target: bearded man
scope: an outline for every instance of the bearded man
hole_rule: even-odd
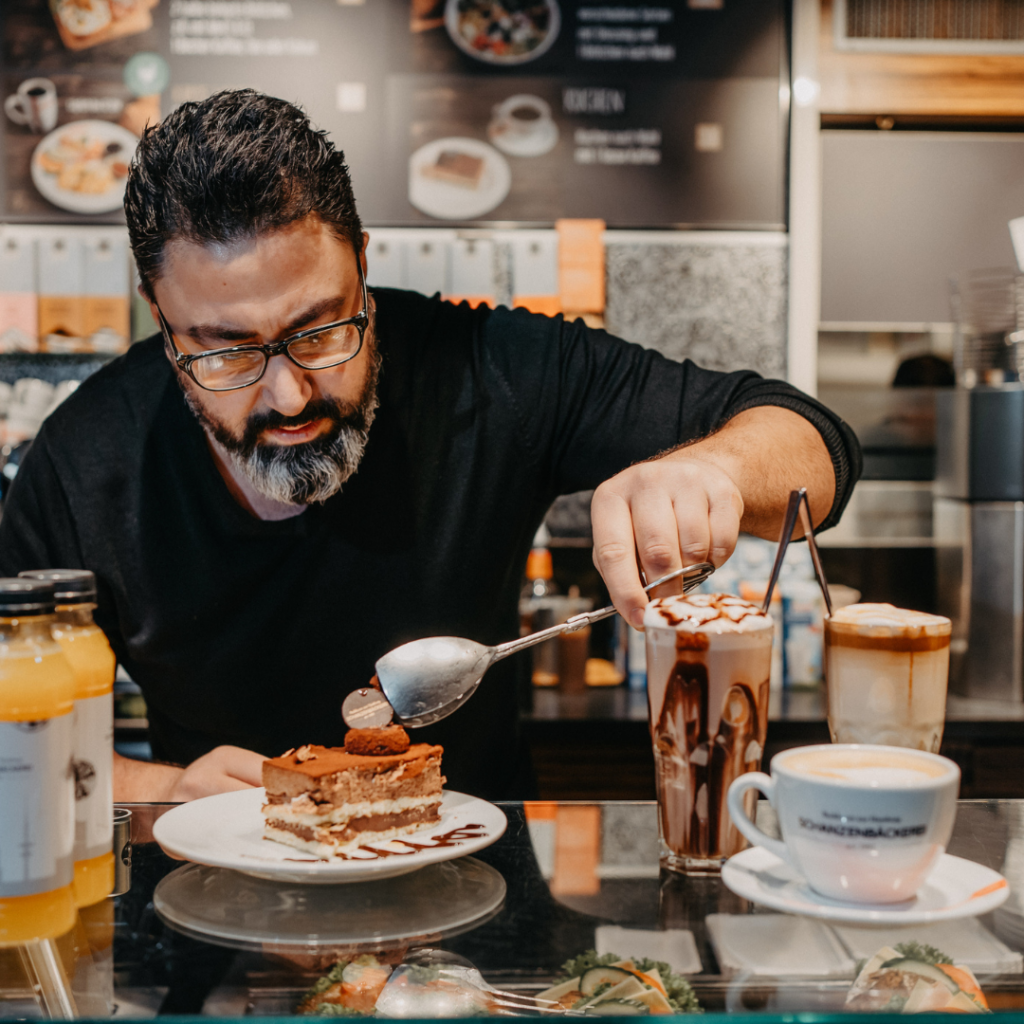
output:
[[[741,529],[776,538],[791,487],[807,486],[816,525],[836,523],[859,471],[859,446],[843,421],[791,386],[746,372],[720,374],[670,360],[582,325],[517,310],[477,308],[391,289],[366,290],[366,244],[343,156],[293,105],[245,89],[181,106],[141,139],[125,192],[128,228],[144,294],[161,331],[94,375],[45,422],[18,475],[0,523],[0,573],[52,567],[92,569],[100,586],[96,619],[146,698],[155,764],[116,758],[115,791],[118,800],[177,800],[259,784],[262,757],[308,743],[339,745],[344,739],[340,702],[370,679],[376,658],[412,638],[448,633],[492,644],[516,636],[519,581],[531,539],[556,495],[597,487],[593,503],[594,559],[620,612],[636,625],[646,604],[637,561],[651,579],[693,561],[725,562]],[[416,737],[443,744],[449,786],[490,798],[530,795],[530,772],[517,721],[514,665],[495,665],[465,708]]]

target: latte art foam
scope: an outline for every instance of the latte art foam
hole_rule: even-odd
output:
[[[816,751],[803,754],[796,753],[784,758],[780,765],[792,774],[819,779],[861,788],[886,789],[901,789],[932,785],[935,781],[948,775],[948,768],[927,758],[919,758],[896,751],[889,753],[845,751]]]

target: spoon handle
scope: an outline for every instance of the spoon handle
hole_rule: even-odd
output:
[[[567,621],[517,639],[495,646],[491,664],[512,654],[563,634],[573,632],[615,614],[616,610],[614,604],[603,608],[570,617]],[[649,592],[659,586],[681,576],[693,577],[684,583],[683,592],[687,593],[708,578],[714,571],[714,566],[706,561],[681,568],[658,579],[644,587],[645,592]]]

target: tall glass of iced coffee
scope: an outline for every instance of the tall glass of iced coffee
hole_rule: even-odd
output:
[[[719,872],[723,861],[748,845],[731,821],[726,804],[729,787],[736,777],[759,768],[766,734],[773,631],[772,619],[753,604],[726,594],[661,597],[649,603],[645,615],[649,718],[655,760],[663,866],[692,875]],[[751,791],[748,813],[753,814],[756,795]]]
[[[879,744],[907,747],[938,753],[945,717],[951,623],[947,618],[881,604],[853,604],[838,610],[825,623],[825,669],[828,697],[828,721],[833,742]]]

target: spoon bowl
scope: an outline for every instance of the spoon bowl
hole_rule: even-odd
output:
[[[424,638],[412,641],[392,650],[376,662],[376,673],[381,689],[402,725],[409,727],[422,727],[440,720],[459,708],[473,695],[486,671],[493,663],[519,651],[562,634],[574,631],[615,614],[616,608],[608,607],[570,617],[568,621],[497,646],[487,646],[465,638],[446,636]],[[683,594],[692,590],[714,573],[714,565],[704,562],[684,567],[654,581],[643,588],[648,592],[678,577],[683,577]]]
[[[418,639],[394,649],[377,661],[375,668],[383,692],[403,725],[415,727],[427,725],[459,708],[473,695],[483,675],[495,659],[495,649],[465,638],[443,636]]]

